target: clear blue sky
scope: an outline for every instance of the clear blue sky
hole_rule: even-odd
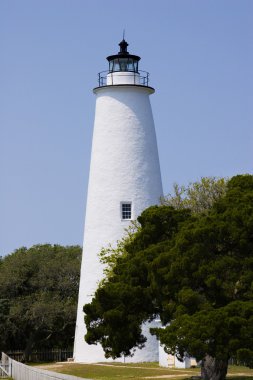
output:
[[[118,45],[125,27],[130,52],[141,56],[141,69],[149,71],[151,75],[151,85],[157,89],[151,100],[156,127],[163,183],[165,194],[171,191],[174,181],[183,184],[197,180],[202,176],[231,176],[238,173],[252,173],[253,123],[252,103],[253,77],[253,0],[129,0],[125,2],[110,0],[0,0],[0,165],[0,255],[6,254],[21,246],[30,246],[37,243],[82,244],[95,99],[91,89],[97,85],[97,72],[107,69],[106,56],[118,52]]]

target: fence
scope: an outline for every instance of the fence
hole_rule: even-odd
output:
[[[244,366],[248,367],[247,366],[247,363],[243,361],[239,361],[238,359],[234,358],[230,358],[228,362],[229,365]]]
[[[57,373],[41,369],[35,367],[31,367],[12,359],[8,356],[2,352],[2,360],[0,365],[4,368],[9,369],[6,372],[8,376],[13,378],[15,380],[89,380],[91,379],[86,379],[74,376]]]
[[[10,366],[8,365],[6,365],[0,362],[0,379],[8,378],[12,371],[11,370]]]
[[[73,350],[65,349],[46,349],[48,350],[42,349],[44,350],[38,350],[32,351],[32,352],[25,361],[28,362],[38,362],[63,361],[67,361],[68,359],[73,357]],[[22,350],[15,350],[13,351],[8,351],[7,354],[8,356],[17,361],[22,362],[24,361],[24,351]]]

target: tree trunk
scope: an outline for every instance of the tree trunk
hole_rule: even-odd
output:
[[[201,369],[201,378],[204,380],[225,380],[227,372],[228,364],[228,360],[219,360],[212,357],[213,356],[206,355],[204,359],[202,360]]]
[[[22,362],[28,362],[30,359],[30,355],[31,355],[34,342],[34,336],[32,332],[29,336],[27,343],[26,341],[26,346],[24,351],[23,353]]]

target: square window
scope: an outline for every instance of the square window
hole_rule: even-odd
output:
[[[131,220],[132,216],[132,207],[131,203],[121,203],[121,218],[124,220]]]

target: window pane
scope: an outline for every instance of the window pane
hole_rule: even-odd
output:
[[[113,61],[110,61],[109,64],[109,70],[110,72],[113,71]]]
[[[120,70],[123,71],[127,71],[127,63],[128,59],[126,58],[120,58],[119,60],[120,66]]]
[[[114,62],[114,66],[113,71],[120,71],[120,68],[118,59],[115,59]]]
[[[134,60],[130,59],[128,61],[128,70],[130,71],[134,71],[134,66],[133,61]]]
[[[122,219],[126,220],[130,220],[132,216],[131,211],[131,203],[122,203],[121,206],[121,215]]]
[[[137,72],[138,72],[138,61],[134,61],[134,71]]]

